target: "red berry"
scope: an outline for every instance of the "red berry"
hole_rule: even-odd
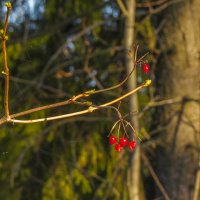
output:
[[[133,150],[133,148],[134,150],[136,146],[136,142],[134,141],[130,141],[128,144],[129,149]]]
[[[128,139],[124,137],[120,138],[119,142],[122,147],[126,146],[128,143]]]
[[[111,145],[115,144],[117,140],[115,136],[111,135],[109,137],[109,142]]]
[[[142,69],[144,73],[148,73],[150,70],[150,68],[148,64],[146,63],[144,63],[142,67]]]
[[[115,145],[115,150],[118,152],[120,152],[122,149],[123,148],[120,143],[119,143]]]

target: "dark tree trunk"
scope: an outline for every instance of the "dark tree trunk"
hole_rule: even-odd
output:
[[[174,98],[178,98],[182,99],[179,103],[167,105],[158,110],[154,122],[155,120],[157,124],[165,126],[165,131],[160,134],[160,145],[157,149],[157,155],[156,159],[157,163],[157,172],[160,179],[172,200],[193,200],[196,172],[197,174],[199,154],[198,150],[200,145],[199,140],[200,112],[199,102],[200,88],[200,0],[184,0],[175,4],[167,9],[164,15],[164,25],[160,35],[159,42],[162,53],[159,59],[156,71],[156,94],[165,99]]]

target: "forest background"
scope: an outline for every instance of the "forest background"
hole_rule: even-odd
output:
[[[105,200],[109,199],[130,200],[174,200],[200,200],[200,141],[199,137],[200,131],[200,8],[200,0],[57,0],[13,0],[8,29],[9,40],[7,49],[10,72],[10,85],[9,104],[11,113],[16,113],[25,110],[70,99],[73,96],[92,89],[102,89],[116,85],[122,81],[132,69],[134,64],[130,55],[139,44],[138,58],[148,53],[144,59],[150,67],[150,73],[143,73],[141,66],[137,65],[136,69],[125,85],[111,91],[93,95],[87,99],[95,105],[99,105],[118,97],[150,79],[153,81],[150,87],[144,88],[130,97],[122,100],[119,111],[124,115],[133,112],[127,119],[133,124],[138,135],[141,140],[134,151],[124,149],[120,152],[116,152],[113,146],[109,145],[107,136],[117,119],[116,113],[109,109],[103,109],[86,115],[49,122],[30,124],[1,124],[0,129],[0,199],[7,200],[57,200],[78,199]],[[79,105],[68,105],[62,107],[36,112],[25,118],[31,119],[63,114],[81,110]],[[0,11],[1,28],[3,28],[6,14],[5,1],[0,1]],[[0,99],[2,107],[1,117],[4,113],[3,103],[4,99],[4,73],[1,76]],[[1,52],[0,67],[3,72],[3,56]]]

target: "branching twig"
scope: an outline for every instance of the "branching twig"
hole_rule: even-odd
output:
[[[139,62],[142,62],[142,60],[146,55],[146,54],[139,59],[137,60],[138,45],[135,52],[135,57],[133,60],[133,67],[132,71],[128,75],[122,82],[114,86],[105,89],[94,91],[96,90],[87,91],[83,93],[77,95],[68,100],[61,102],[56,103],[31,109],[21,112],[10,115],[9,112],[9,70],[7,61],[6,46],[6,41],[8,38],[6,34],[7,32],[8,23],[8,19],[11,8],[11,3],[6,3],[7,11],[6,18],[3,30],[1,30],[1,34],[3,54],[4,60],[4,69],[3,73],[5,76],[5,85],[4,106],[5,112],[4,116],[0,119],[0,125],[6,123],[21,123],[25,124],[41,122],[45,121],[49,121],[66,118],[77,116],[93,112],[93,111],[108,107],[120,101],[134,93],[138,91],[144,87],[148,86],[152,83],[150,82],[152,81],[148,80],[144,83],[138,87],[119,97],[113,100],[95,107],[91,102],[78,102],[77,99],[90,96],[90,95],[115,89],[121,86],[126,82],[133,72],[136,66]],[[30,120],[19,120],[14,118],[23,116],[39,111],[66,105],[68,104],[75,104],[88,106],[90,107],[86,109],[81,111],[50,117],[36,119]],[[116,109],[118,112],[118,116],[125,130],[125,127],[124,122],[121,115],[117,109]]]
[[[142,62],[140,61],[150,53],[147,52],[146,54],[141,57],[136,61],[137,60],[133,60],[133,67],[131,71],[122,82],[114,86],[100,90],[94,91],[93,95],[94,94],[99,93],[115,89],[120,87],[124,84],[126,83],[126,82],[132,74],[135,69],[136,65],[140,62]],[[137,49],[136,47],[136,53],[137,51],[138,47]],[[135,53],[135,57],[137,56]]]
[[[27,115],[32,113],[37,112],[42,110],[46,110],[52,108],[58,107],[70,104],[74,103],[72,104],[86,105],[86,103],[78,102],[76,100],[83,97],[84,97],[88,96],[86,95],[84,93],[76,96],[75,96],[72,98],[68,100],[52,104],[48,105],[35,108],[27,110],[27,111],[20,112],[15,114],[10,115],[10,118],[14,118]]]
[[[85,114],[87,114],[100,109],[118,102],[134,93],[145,87],[150,86],[148,85],[152,83],[150,82],[152,81],[148,80],[146,82],[135,89],[109,102],[103,104],[97,107],[90,106],[88,109],[72,113],[61,115],[56,116],[52,117],[43,118],[31,120],[19,120],[11,118],[8,120],[2,118],[1,120],[0,118],[0,124],[7,123],[5,122],[14,123],[20,123],[27,124],[40,122],[56,120],[66,118],[78,116]]]

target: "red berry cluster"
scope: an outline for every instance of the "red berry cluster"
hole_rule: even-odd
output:
[[[115,136],[111,134],[109,137],[109,142],[111,145],[115,144],[115,149],[118,153],[119,152],[126,146],[129,146],[127,147],[131,150],[134,150],[136,146],[136,142],[134,140],[132,141],[127,141],[129,140],[125,137],[121,137],[116,145],[117,139]]]
[[[142,66],[142,70],[144,73],[148,73],[150,70],[150,68],[148,64],[146,63],[145,62]]]

